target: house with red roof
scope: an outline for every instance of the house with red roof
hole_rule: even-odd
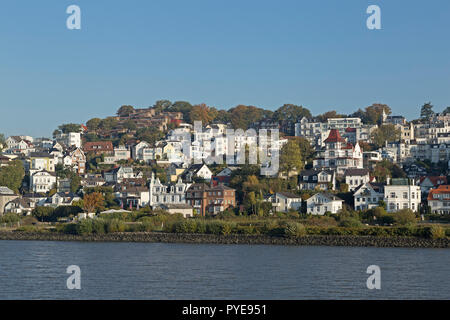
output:
[[[450,185],[440,185],[435,189],[431,189],[428,194],[427,200],[430,207],[432,213],[443,214],[450,214]]]
[[[324,141],[325,146],[320,150],[318,156],[314,159],[313,164],[314,168],[323,168],[336,170],[338,175],[343,175],[346,169],[363,169],[363,158],[362,151],[358,143],[354,145],[343,138],[337,129],[332,129],[327,137]]]

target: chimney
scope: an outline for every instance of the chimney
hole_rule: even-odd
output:
[[[386,185],[390,185],[390,177],[387,177],[386,180]]]

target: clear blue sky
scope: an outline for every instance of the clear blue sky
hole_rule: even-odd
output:
[[[421,104],[431,100],[437,112],[450,105],[450,0],[414,1],[322,0],[318,1],[282,0],[150,0],[115,1],[99,0],[45,0],[39,1],[1,0],[0,8],[0,133],[11,134],[49,135],[61,123],[84,122],[93,117],[112,116],[122,103],[146,108],[159,99],[182,100],[228,109],[238,104],[248,104],[275,110],[284,103],[302,104],[316,114],[331,110],[348,113],[376,102],[389,104],[394,112],[410,119],[418,116]],[[366,7],[371,4],[380,5],[382,15],[382,30],[371,31],[366,28]],[[82,30],[66,29],[66,8],[72,4],[80,5],[82,13]]]

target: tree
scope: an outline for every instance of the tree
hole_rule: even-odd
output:
[[[135,122],[132,120],[127,120],[124,124],[124,128],[125,128],[130,131],[135,130],[136,130],[137,127]]]
[[[421,108],[421,110],[420,117],[425,120],[428,120],[435,114],[433,110],[433,105],[431,105],[431,102],[426,102]]]
[[[308,118],[308,119],[312,118],[311,112],[307,109],[302,106],[298,106],[293,104],[284,104],[284,105],[275,111],[273,115],[273,120],[278,121],[288,120],[292,121],[296,121],[304,117]]]
[[[0,151],[2,151],[2,150],[6,145],[6,140],[4,134],[0,134]]]
[[[289,142],[282,147],[280,155],[280,170],[286,173],[287,177],[289,178],[291,171],[295,170],[299,171],[303,169],[304,165],[302,158],[300,147],[294,141],[290,140]]]
[[[17,193],[22,184],[25,175],[25,171],[22,162],[19,160],[15,160],[10,162],[9,166],[0,167],[0,186],[6,186]]]
[[[175,112],[180,112],[183,114],[183,118],[185,122],[190,123],[190,111],[192,110],[192,106],[189,102],[183,101],[175,101],[168,109],[168,111]]]
[[[62,133],[79,132],[81,131],[81,125],[79,124],[70,123],[68,124],[63,124],[58,127],[58,128]]]
[[[291,139],[291,140],[298,144],[299,147],[301,152],[302,158],[304,160],[308,162],[312,161],[313,160],[313,156],[315,152],[314,148],[311,144],[309,140],[303,137],[295,137]]]
[[[110,130],[118,125],[118,121],[112,117],[108,117],[106,118],[101,120],[100,125],[99,123],[99,128],[105,130]]]
[[[133,106],[129,105],[123,105],[118,109],[117,114],[119,116],[124,117],[128,116],[133,113],[134,113],[135,110]]]
[[[256,122],[262,119],[266,116],[265,110],[252,106],[239,105],[227,111],[230,113],[230,118],[232,125],[234,129],[240,129],[247,130],[253,122]]]
[[[136,136],[139,140],[148,142],[149,144],[154,145],[156,141],[161,140],[164,136],[164,135],[161,131],[154,127],[149,127],[147,128],[142,128],[137,130],[136,135]]]
[[[391,124],[385,124],[387,125],[382,125],[373,131],[371,136],[373,143],[377,145],[379,147],[381,147],[387,142],[399,141],[400,139],[401,134],[401,130],[395,127],[395,125]]]
[[[86,127],[87,125],[88,130],[93,131],[95,131],[99,129],[99,126],[102,120],[99,118],[92,118],[86,122]]]
[[[191,111],[190,112],[189,117],[192,123],[194,123],[194,121],[201,121],[203,125],[204,124],[209,124],[214,118],[214,113],[211,109],[210,106],[209,108],[205,103],[193,106]]]
[[[32,215],[39,219],[41,222],[50,220],[52,215],[53,215],[54,209],[51,207],[47,207],[39,206],[32,210]]]
[[[159,113],[164,111],[170,108],[172,104],[172,102],[168,100],[160,100],[156,101],[153,107],[156,113]]]
[[[330,118],[341,118],[346,117],[346,115],[340,114],[339,114],[335,111],[329,111],[315,117],[315,120],[321,122],[325,122]]]
[[[83,208],[86,212],[90,213],[94,212],[103,205],[104,199],[103,195],[99,192],[92,192],[94,193],[87,194],[84,196],[83,201]]]

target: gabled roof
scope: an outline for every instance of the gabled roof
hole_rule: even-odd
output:
[[[329,134],[328,138],[323,141],[326,143],[332,143],[341,142],[345,143],[346,141],[346,140],[342,138],[338,130],[336,129],[331,129]]]
[[[352,169],[346,169],[344,173],[344,176],[364,176],[369,174],[369,170],[368,169],[364,169],[354,168]]]
[[[445,176],[422,176],[421,178],[420,176],[420,180],[419,184],[421,184],[427,179],[434,185],[432,186],[445,185],[447,184],[447,177]]]
[[[299,195],[288,192],[277,192],[277,195],[281,195],[287,198],[292,198],[297,199],[302,197]]]
[[[450,194],[450,185],[440,185],[439,187],[435,189],[431,189],[428,194],[427,200],[429,201],[432,200],[441,200],[439,199],[435,199],[433,196],[433,195],[438,194]],[[450,200],[450,197],[449,198]]]

